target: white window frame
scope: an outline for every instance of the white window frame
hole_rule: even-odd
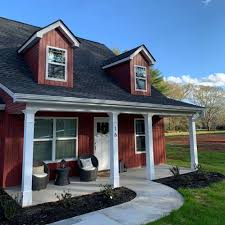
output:
[[[68,62],[67,49],[60,48],[51,46],[47,46],[46,49],[46,77],[45,75],[46,80],[51,80],[56,81],[67,82],[67,70],[68,64],[67,66]],[[54,65],[58,65],[66,67],[65,68],[65,79],[61,79],[49,77],[48,74],[48,69],[49,63]],[[48,56],[49,50],[50,48],[60,50],[65,52],[65,64],[61,63],[51,62],[48,61]]]
[[[147,67],[138,65],[134,65],[134,69],[135,81],[135,91],[147,92],[147,76],[148,76],[147,73]],[[137,67],[144,68],[146,73],[146,77],[144,78],[136,77],[136,69]],[[146,81],[145,84],[145,89],[139,89],[137,88],[136,79],[146,80],[144,81]]]
[[[75,151],[76,157],[68,158],[63,158],[67,161],[72,161],[77,160],[78,156],[78,124],[79,122],[78,117],[35,117],[35,119],[52,119],[53,121],[53,128],[52,130],[53,134],[52,138],[40,139],[42,138],[34,138],[33,141],[52,141],[52,159],[50,160],[44,160],[45,163],[50,163],[59,162],[63,159],[56,159],[56,141],[59,140],[76,140],[76,153]],[[76,124],[76,137],[56,137],[56,120],[59,119],[73,119],[77,121]]]
[[[142,118],[135,118],[134,121],[134,132],[135,146],[135,154],[141,154],[146,153],[146,150],[145,148],[145,151],[138,151],[137,148],[137,139],[136,138],[140,136],[144,136],[145,138],[145,142],[146,140],[146,134],[145,133],[143,134],[136,134],[136,121],[140,120],[144,121],[144,119]],[[144,147],[146,148],[146,146]]]

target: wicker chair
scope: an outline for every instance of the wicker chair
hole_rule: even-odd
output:
[[[48,166],[43,162],[37,161],[33,163],[33,167],[32,182],[32,190],[37,190],[46,189],[47,185],[49,181],[49,173]],[[36,172],[38,171],[36,170],[42,170],[40,171]]]
[[[98,167],[98,159],[93,155],[83,155],[79,157],[78,158],[78,164],[80,175],[80,181],[86,181],[84,182],[91,181],[95,181],[97,177]],[[90,170],[86,170],[84,169],[82,164],[81,159],[89,159],[87,158],[91,158],[92,164],[94,168],[95,169]]]

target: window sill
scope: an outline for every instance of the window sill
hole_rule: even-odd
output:
[[[135,151],[135,154],[145,154],[146,152],[147,151],[142,151],[138,152],[140,151]]]

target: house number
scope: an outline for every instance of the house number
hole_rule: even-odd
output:
[[[115,132],[114,133],[114,137],[117,137],[117,127],[115,126],[114,128]]]

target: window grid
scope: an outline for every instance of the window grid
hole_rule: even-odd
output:
[[[53,128],[52,126],[53,137],[51,138],[34,138],[34,142],[48,141],[52,141],[52,159],[51,161],[47,160],[44,161],[47,162],[52,162],[63,160],[61,159],[56,159],[56,141],[59,140],[76,140],[76,157],[70,158],[65,158],[65,160],[73,160],[77,158],[78,154],[78,118],[74,117],[76,118],[66,117],[67,118],[58,117],[56,118],[52,117],[36,117],[36,119],[52,119],[53,121]],[[76,120],[76,136],[74,137],[56,137],[56,120],[59,119],[72,119]]]
[[[134,119],[134,129],[135,143],[135,154],[141,154],[146,152],[146,150],[144,151],[138,151],[137,148],[137,137],[145,137],[146,139],[146,135],[144,131],[144,134],[137,134],[136,128],[137,122],[138,121],[144,121],[144,119],[140,118],[136,118],[138,119]]]
[[[66,82],[67,80],[67,49],[58,48],[50,46],[47,46],[46,51],[46,79],[48,80],[61,81]],[[65,70],[64,79],[56,78],[49,77],[48,70],[49,64],[55,65],[64,66]],[[64,51],[65,55],[65,63],[63,63],[53,62],[49,61],[49,49],[54,49],[62,51]]]
[[[147,71],[146,67],[137,65],[134,66],[135,81],[135,90],[138,91],[146,92],[147,90]],[[144,68],[145,70],[145,77],[138,77],[136,76],[136,72],[137,68]],[[145,89],[139,89],[137,86],[137,80],[141,80],[145,81]]]

